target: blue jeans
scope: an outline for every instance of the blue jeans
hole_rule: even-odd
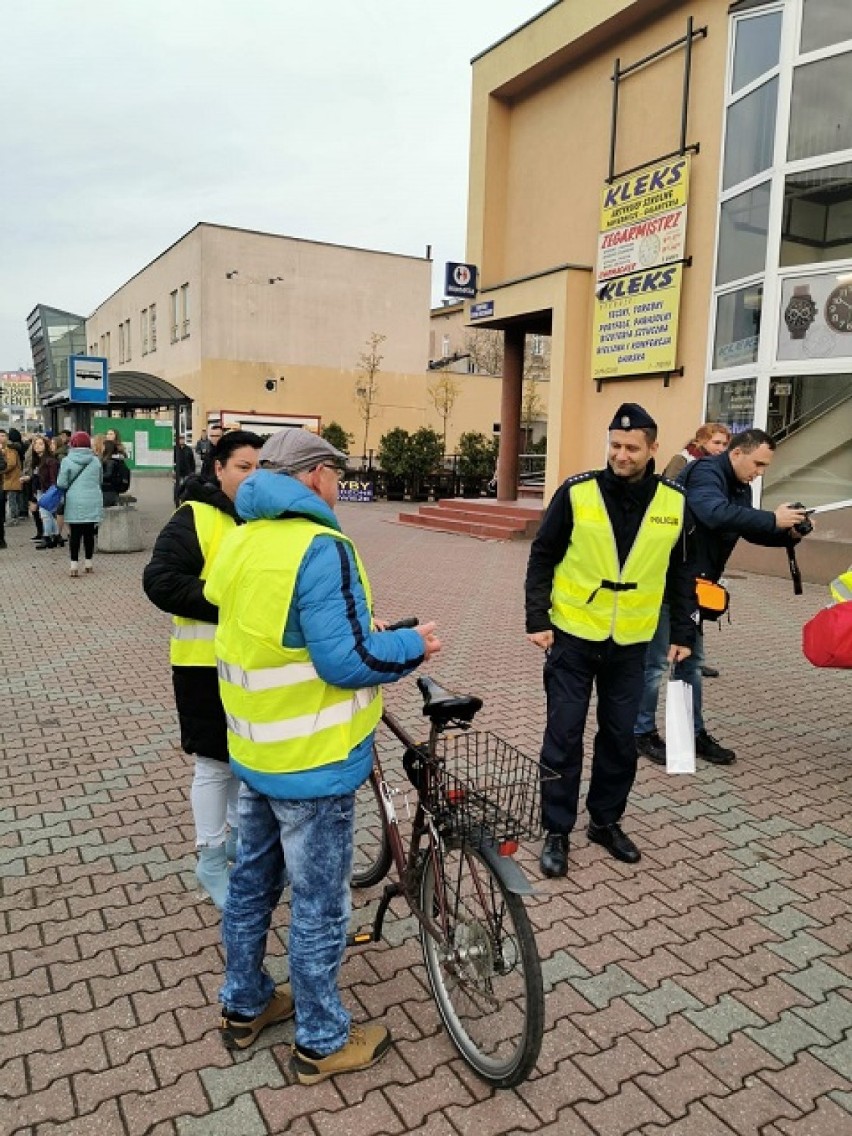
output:
[[[337,981],[344,952],[351,907],[350,884],[353,850],[354,794],[307,800],[277,800],[266,797],[241,784],[238,805],[239,855],[231,875],[222,921],[222,939],[226,956],[226,973],[220,996],[225,1012],[255,1017],[264,1011],[272,996],[275,984],[263,967],[268,930],[287,877],[292,888],[289,948],[290,981],[296,1008],[296,1044],[325,1056],[344,1047],[349,1037],[350,1016],[341,1003]]]
[[[662,603],[659,621],[654,637],[648,644],[645,661],[644,689],[634,730],[635,734],[644,734],[655,730],[660,687],[663,676],[670,668],[667,657],[670,644],[670,612],[668,603]],[[699,625],[691,656],[675,666],[675,677],[685,681],[693,687],[693,700],[694,722],[696,734],[704,729],[702,710],[702,680],[701,667],[704,661],[704,650],[703,635]]]

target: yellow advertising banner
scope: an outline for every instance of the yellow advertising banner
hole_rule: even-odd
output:
[[[592,352],[592,376],[595,380],[608,379],[637,374],[673,371],[676,364],[678,318],[683,266],[679,264],[621,277],[606,284],[596,300]]]
[[[690,163],[688,155],[643,168],[603,188],[596,274],[592,362],[592,377],[597,380],[671,371],[676,367],[678,314],[684,261]]]

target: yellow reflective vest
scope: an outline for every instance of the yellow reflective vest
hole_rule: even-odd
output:
[[[170,644],[170,659],[172,666],[195,666],[216,667],[214,642],[216,624],[174,616]],[[235,519],[212,505],[196,501],[184,503],[193,510],[196,533],[204,561],[200,579],[206,580],[213,562],[217,555],[223,539],[230,531],[237,527]]]
[[[615,536],[597,480],[593,477],[578,481],[569,491],[573,520],[571,541],[565,556],[555,569],[551,597],[550,619],[554,626],[569,634],[591,641],[602,641],[611,637],[618,644],[625,645],[651,641],[658,623],[671,551],[682,532],[685,500],[684,492],[660,482],[642,521],[636,538],[624,564],[620,566]]]
[[[321,534],[351,545],[369,608],[372,599],[365,570],[350,541],[342,534],[305,518],[255,520],[240,528],[222,548],[207,583],[205,595],[220,608],[215,641],[221,699],[227,715],[229,753],[238,765],[265,774],[298,772],[342,761],[377,727],[383,704],[379,688],[346,689],[326,683],[315,670],[307,648],[287,648],[282,643],[300,566],[313,540]]]
[[[833,581],[830,586],[831,595],[835,602],[847,602],[852,601],[852,567],[850,570],[842,574]]]

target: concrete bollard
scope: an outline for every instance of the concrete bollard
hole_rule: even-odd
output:
[[[134,504],[120,504],[115,506],[104,508],[103,517],[98,529],[97,547],[99,552],[108,553],[121,553],[138,551],[144,548],[140,515]]]

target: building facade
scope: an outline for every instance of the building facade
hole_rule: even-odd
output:
[[[424,425],[440,429],[440,419],[428,392],[430,260],[200,223],[123,285],[87,318],[85,328],[88,354],[107,358],[113,379],[133,373],[161,378],[188,396],[193,406],[182,422],[184,430],[196,433],[214,419],[265,431],[289,424],[317,429],[335,420],[353,436],[352,453],[377,449],[381,434],[398,425],[413,431]],[[450,445],[463,429],[490,429],[497,414],[500,384],[471,377],[463,382],[448,427]],[[364,363],[372,338],[377,337],[376,395],[368,428],[359,411],[358,389],[363,389]]]
[[[467,260],[479,267],[479,294],[465,309],[468,325],[502,330],[506,346],[502,398],[504,443],[519,418],[523,348],[529,335],[551,335],[547,491],[572,472],[602,464],[607,423],[619,402],[638,401],[658,419],[662,460],[683,446],[702,419],[723,420],[735,429],[754,424],[772,432],[779,448],[762,490],[766,505],[799,499],[816,506],[852,499],[852,5],[846,0],[743,0],[726,6],[715,0],[600,0],[595,5],[561,0],[474,60]],[[500,496],[511,496],[515,475],[506,445]]]

